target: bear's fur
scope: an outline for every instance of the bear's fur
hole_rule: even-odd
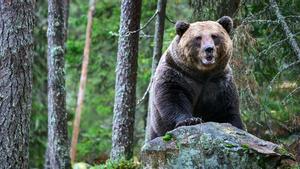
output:
[[[164,135],[168,131],[180,126],[198,124],[198,123],[211,121],[223,123],[229,123],[243,130],[243,125],[240,117],[239,106],[239,101],[236,86],[233,78],[232,71],[229,65],[229,61],[231,57],[233,48],[232,41],[229,36],[233,23],[230,17],[225,16],[216,21],[211,21],[197,22],[190,24],[183,22],[176,22],[176,36],[165,53],[161,58],[152,82],[152,86],[150,92],[150,111],[148,119],[148,130],[151,139]]]

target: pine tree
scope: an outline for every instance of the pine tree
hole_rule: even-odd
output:
[[[28,168],[28,159],[29,155],[28,151],[29,139],[29,124],[31,108],[32,73],[33,45],[33,38],[32,34],[34,23],[34,1],[30,0],[25,1],[17,0],[12,1],[0,0],[0,118],[0,168],[11,169],[24,169]]]
[[[115,92],[114,116],[113,120],[112,143],[111,158],[114,159],[126,158],[127,159],[131,158],[133,153],[133,142],[134,124],[135,118],[136,96],[137,61],[138,53],[139,31],[137,31],[139,28],[141,13],[141,0],[122,0],[121,5],[121,15],[119,35],[118,53],[117,60]]]
[[[65,85],[64,58],[65,51],[66,29],[66,22],[65,18],[67,18],[65,14],[67,5],[64,3],[68,1],[54,0],[48,0],[48,29],[47,33],[48,41],[48,143],[47,148],[45,168],[58,169],[62,169],[71,168],[70,164],[69,147],[67,128],[66,96]]]

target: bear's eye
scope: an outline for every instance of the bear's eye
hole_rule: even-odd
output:
[[[213,40],[214,38],[214,40],[218,38],[218,36],[213,34],[211,36]]]
[[[219,45],[221,41],[221,37],[217,36],[219,35],[212,34],[211,36],[215,44],[215,45]]]
[[[202,37],[200,36],[196,36],[195,39],[197,41],[201,41]]]

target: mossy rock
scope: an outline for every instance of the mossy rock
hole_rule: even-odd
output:
[[[190,169],[198,168],[213,169],[253,169],[271,169],[280,167],[282,160],[292,158],[282,147],[271,142],[260,139],[251,134],[225,123],[221,124],[219,123],[209,122],[192,126],[186,126],[180,127],[169,132],[164,137],[160,137],[150,141],[143,146],[141,156],[143,168],[156,169],[154,168],[165,169],[179,168]]]

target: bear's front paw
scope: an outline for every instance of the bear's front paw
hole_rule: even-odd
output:
[[[203,123],[203,120],[200,118],[193,117],[188,119],[178,122],[175,127],[176,128],[182,126],[187,126],[199,124]]]

